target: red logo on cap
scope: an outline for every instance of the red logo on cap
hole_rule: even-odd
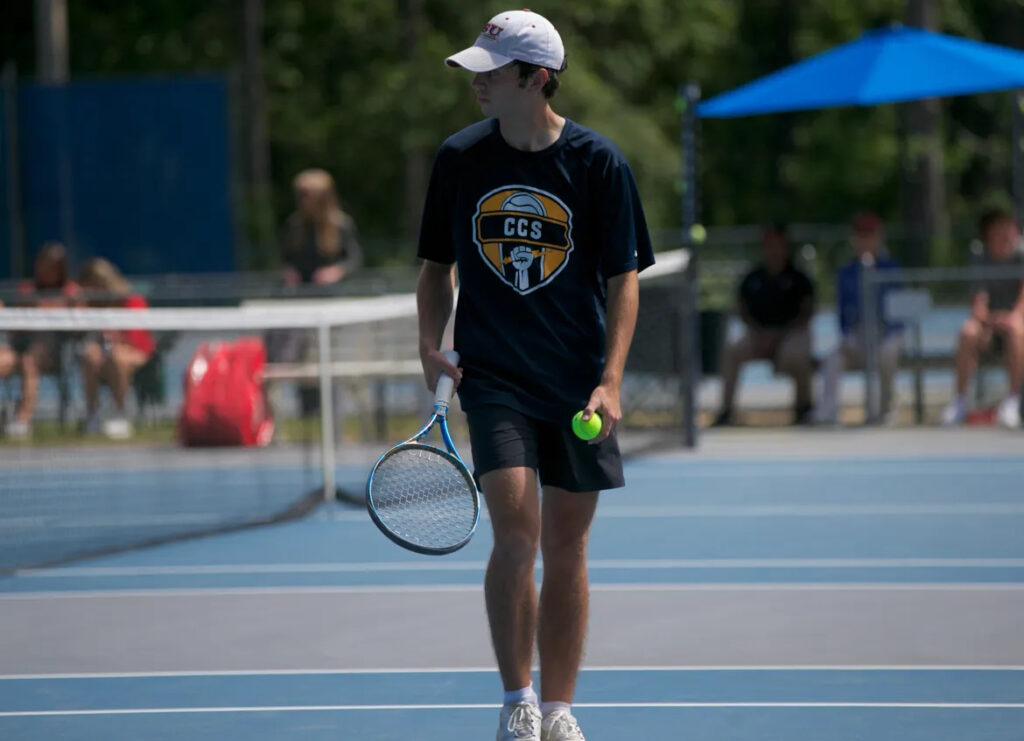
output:
[[[505,28],[492,23],[486,23],[483,28],[482,35],[487,35],[492,40],[497,40],[503,29]]]

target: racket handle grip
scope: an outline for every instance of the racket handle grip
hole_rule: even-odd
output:
[[[443,373],[439,376],[436,388],[434,406],[435,413],[445,416],[447,413],[451,399],[453,395],[454,381],[447,373]],[[457,366],[459,361],[459,353],[453,350],[446,350],[442,352],[452,364]]]

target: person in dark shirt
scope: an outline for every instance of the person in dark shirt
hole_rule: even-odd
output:
[[[777,371],[793,376],[795,384],[795,422],[809,423],[812,409],[811,387],[813,375],[810,324],[814,309],[814,290],[810,279],[791,262],[785,226],[773,223],[761,232],[762,264],[745,276],[738,289],[737,308],[745,330],[742,336],[727,343],[722,356],[723,391],[721,408],[714,422],[718,426],[731,424],[734,420],[734,403],[740,371],[744,363],[756,359],[771,359]]]
[[[287,219],[281,240],[281,258],[284,265],[283,279],[289,289],[304,286],[329,286],[348,278],[362,266],[363,255],[354,218],[341,208],[334,180],[327,171],[313,168],[298,173],[293,180],[296,209]],[[282,329],[266,332],[266,342],[268,361],[294,363],[309,359],[314,346],[312,334],[303,330]],[[319,391],[315,384],[302,383],[297,388],[302,416],[312,415],[319,410]]]
[[[985,278],[976,286],[971,307],[971,314],[963,323],[958,340],[956,356],[956,385],[954,398],[943,411],[941,420],[944,425],[961,424],[967,416],[967,386],[977,369],[979,354],[992,347],[1001,352],[1008,377],[1009,392],[998,406],[997,419],[1004,427],[1017,428],[1021,425],[1021,389],[1024,382],[1024,281],[1018,271],[1002,279]],[[979,231],[985,246],[985,253],[980,266],[1009,268],[1019,271],[1024,267],[1024,248],[1019,227],[1013,214],[1004,209],[993,209],[984,213],[979,220]]]
[[[582,653],[587,611],[586,543],[600,490],[624,486],[622,464],[614,430],[621,417],[620,385],[638,311],[638,272],[653,263],[653,253],[634,177],[623,154],[603,136],[557,114],[548,105],[566,61],[561,40],[551,23],[535,12],[511,11],[498,14],[485,27],[475,45],[447,59],[448,64],[473,71],[472,86],[485,118],[448,138],[437,153],[425,203],[418,252],[423,263],[417,289],[421,355],[427,387],[433,389],[442,371],[456,378],[461,405],[467,414],[475,471],[491,517],[494,543],[485,581],[485,598],[496,656],[505,691],[498,740],[584,741],[570,707]],[[439,347],[452,310],[455,265],[461,278],[455,325],[455,348],[461,355],[461,369],[447,362]],[[600,414],[604,426],[597,438],[586,444],[571,433],[570,422],[576,410]],[[530,678],[535,636],[540,658],[540,706]],[[539,543],[544,559],[543,585],[538,606],[533,571]]]
[[[352,217],[340,207],[334,181],[330,174],[320,169],[310,169],[298,173],[293,182],[297,209],[288,218],[282,239],[282,260],[285,264],[284,277],[286,285],[312,284],[321,285],[336,283],[349,276],[361,267],[363,257],[355,223]]]
[[[850,239],[855,255],[837,274],[837,303],[840,334],[839,345],[825,360],[823,366],[824,381],[822,399],[816,410],[816,420],[822,424],[836,424],[838,420],[841,378],[845,369],[863,364],[861,277],[863,270],[891,271],[899,268],[900,264],[884,253],[884,225],[875,214],[866,212],[857,215],[852,222]],[[883,283],[877,292],[876,314],[879,318],[882,331],[878,346],[882,414],[886,420],[891,420],[893,400],[893,380],[898,367],[902,346],[902,324],[886,320],[884,309],[886,293],[897,287],[896,283]]]

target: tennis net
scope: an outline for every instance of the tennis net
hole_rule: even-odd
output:
[[[239,307],[128,309],[0,309],[0,347],[24,348],[32,338],[51,352],[30,436],[0,438],[0,572],[29,568],[113,551],[302,516],[327,498],[361,504],[366,473],[382,450],[416,431],[431,407],[418,360],[415,297],[407,293],[365,298],[248,301]],[[686,315],[684,301],[686,259],[682,253],[661,253],[658,265],[641,275],[641,313],[623,385],[624,449],[682,441],[685,416]],[[191,357],[202,344],[229,342],[257,337],[269,352],[262,383],[276,424],[272,442],[267,447],[187,448],[179,444],[176,426],[184,400],[183,383]],[[134,375],[126,409],[135,433],[128,439],[110,439],[93,427],[86,407],[82,365],[88,346],[122,330],[148,330],[157,350]],[[16,413],[21,387],[18,373],[0,381],[0,415],[9,423]],[[451,417],[452,434],[468,459],[464,420],[456,407]],[[113,415],[111,392],[101,387],[100,419]]]
[[[386,359],[397,338],[415,329],[415,304],[411,295],[206,309],[0,309],[0,352],[16,359],[14,372],[0,382],[0,408],[5,434],[0,440],[0,573],[186,537],[300,517],[326,498],[334,498],[346,435],[345,421],[358,417],[356,395],[339,393],[342,383],[361,381],[360,374],[410,375],[413,369]],[[242,338],[255,338],[284,358],[266,365],[264,386],[275,423],[273,439],[267,447],[183,447],[176,428],[184,400],[184,378],[192,356],[202,344],[230,344]],[[126,420],[116,411],[110,389],[100,385],[98,415],[88,414],[84,376],[87,354],[96,347],[113,347],[123,330],[147,331],[156,349],[133,376],[125,410]],[[30,430],[19,430],[16,423],[23,389],[18,360],[35,349],[43,360],[39,399]],[[320,382],[328,374],[337,375],[333,382]],[[320,344],[328,349],[321,363]],[[345,490],[356,497],[351,481]],[[123,420],[132,426],[127,436]]]

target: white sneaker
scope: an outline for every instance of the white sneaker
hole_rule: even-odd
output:
[[[526,702],[502,706],[499,726],[496,737],[496,741],[540,741],[541,725],[541,714],[536,704]]]
[[[944,426],[950,426],[963,424],[966,417],[966,402],[961,398],[954,398],[944,409],[941,416],[941,424]]]
[[[1010,429],[1016,429],[1021,427],[1021,414],[1020,412],[1021,400],[1019,396],[1008,396],[999,404],[997,412],[997,418],[1000,425]]]
[[[123,440],[131,438],[133,434],[133,428],[130,422],[126,418],[119,417],[104,421],[102,426],[104,435],[110,439],[115,440]]]
[[[574,716],[568,712],[559,710],[551,713],[542,720],[540,741],[585,741],[583,734]]]
[[[6,437],[13,439],[26,439],[30,437],[32,432],[32,426],[30,422],[18,419],[12,419],[6,423],[4,430]]]

